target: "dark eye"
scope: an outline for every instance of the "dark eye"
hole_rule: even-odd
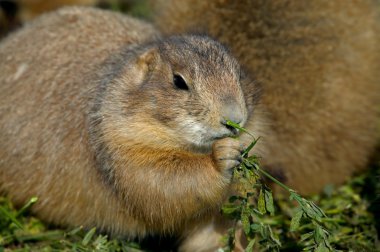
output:
[[[176,74],[173,75],[173,80],[174,84],[178,89],[185,90],[189,90],[189,89],[185,81],[180,75]]]

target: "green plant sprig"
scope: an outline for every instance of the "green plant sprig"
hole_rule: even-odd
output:
[[[18,251],[102,251],[106,252],[113,251],[120,251],[141,252],[138,244],[121,240],[111,239],[104,235],[98,234],[95,228],[88,230],[84,230],[81,226],[70,231],[57,229],[49,230],[39,221],[33,217],[26,216],[29,211],[30,207],[38,201],[37,197],[32,197],[20,210],[16,210],[6,198],[0,197],[0,251],[11,251],[14,249]]]
[[[232,196],[229,201],[222,209],[223,213],[235,220],[235,226],[238,220],[241,221],[243,230],[248,240],[248,245],[245,251],[251,251],[257,240],[260,236],[259,247],[263,250],[278,251],[281,247],[281,243],[269,225],[263,222],[262,219],[267,212],[272,216],[274,215],[274,206],[272,192],[262,181],[263,176],[271,180],[289,193],[289,199],[298,203],[299,207],[296,213],[292,218],[290,224],[290,232],[300,231],[301,227],[301,220],[312,226],[312,231],[302,235],[299,241],[309,245],[302,250],[319,252],[332,251],[336,251],[330,244],[330,233],[325,226],[323,220],[328,217],[315,203],[302,197],[294,190],[282,183],[260,167],[259,162],[259,157],[253,155],[249,157],[249,153],[260,139],[255,137],[239,125],[231,121],[227,120],[228,125],[250,135],[253,139],[252,143],[246,148],[242,154],[242,163],[235,168],[233,179],[244,186],[242,195],[238,196]],[[233,238],[229,237],[229,241],[230,247],[224,249],[228,251],[232,249],[234,242]],[[236,226],[232,229],[236,230]]]

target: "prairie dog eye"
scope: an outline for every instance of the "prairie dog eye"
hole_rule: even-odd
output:
[[[183,90],[189,90],[189,88],[186,83],[184,79],[183,79],[181,75],[177,74],[173,74],[173,82],[176,87],[177,88]]]

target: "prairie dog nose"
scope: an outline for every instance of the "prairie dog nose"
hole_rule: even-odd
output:
[[[229,120],[239,124],[244,120],[244,116],[243,112],[240,107],[236,102],[229,102],[222,107],[222,123],[225,124],[227,120]]]
[[[227,124],[227,120],[229,120],[237,124],[238,124],[242,123],[244,119],[244,115],[243,112],[238,104],[234,102],[230,102],[223,106],[222,110],[222,114],[221,123],[235,135],[237,135],[238,131],[238,130],[228,125]]]

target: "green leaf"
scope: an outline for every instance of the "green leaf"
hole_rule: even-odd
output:
[[[234,213],[238,211],[240,211],[240,206],[238,205],[231,204],[227,204],[225,205],[224,205],[222,209],[223,213],[228,214]]]
[[[11,222],[15,224],[19,229],[23,229],[23,227],[21,223],[14,217],[12,213],[6,210],[5,208],[1,207],[0,208],[0,213],[2,214],[11,220]]]
[[[246,169],[248,168],[252,168],[253,167],[253,163],[248,159],[244,159],[242,164],[244,165]]]
[[[105,236],[99,235],[94,242],[95,251],[108,251],[110,250],[106,248],[108,247],[107,245],[108,241],[107,236]]]
[[[253,247],[255,243],[255,239],[252,239],[249,243],[245,249],[245,252],[252,252],[253,251]]]
[[[72,230],[67,233],[68,236],[72,236],[75,235],[80,232],[83,228],[81,225],[80,227],[78,227]]]
[[[270,237],[272,242],[274,243],[273,245],[281,246],[281,243],[277,237],[276,238],[270,226],[268,225],[266,226],[269,234],[269,238]]]
[[[315,251],[316,252],[329,252],[329,249],[326,247],[324,242],[320,243]]]
[[[303,251],[313,251],[315,249],[315,245],[313,245],[303,248],[302,252]]]
[[[307,216],[311,218],[312,219],[319,221],[321,221],[321,218],[318,212],[316,212],[312,206],[308,201],[304,200],[304,205],[301,205],[301,206],[305,212]]]
[[[317,243],[320,243],[324,241],[325,239],[325,234],[323,229],[320,225],[316,225],[315,229],[315,233],[314,238]]]
[[[246,168],[244,173],[245,177],[249,180],[252,179],[253,175],[254,176],[252,171],[247,169]]]
[[[265,197],[263,192],[263,188],[262,190],[261,188],[258,200],[258,209],[261,214],[265,214],[266,212],[265,201]]]
[[[258,157],[254,155],[251,156],[246,158],[245,160],[247,160],[250,165],[250,166],[254,166],[255,163],[256,165],[259,161],[259,157]]]
[[[302,235],[301,236],[300,242],[305,241],[311,238],[314,234],[314,232],[310,232]]]
[[[250,215],[249,206],[247,205],[243,207],[241,217],[241,221],[243,228],[244,231],[247,236],[250,232],[250,224],[249,217]]]
[[[17,240],[20,242],[39,241],[49,240],[53,240],[58,239],[62,237],[64,233],[62,231],[58,230],[51,230],[53,231],[49,231],[33,234],[26,233],[18,236],[17,235]]]
[[[246,129],[242,127],[238,124],[232,121],[227,119],[226,122],[227,125],[239,130],[248,134],[252,136]]]
[[[82,245],[87,246],[89,242],[90,242],[96,231],[96,228],[92,228],[89,232],[88,231],[82,241]]]
[[[25,212],[34,204],[38,201],[38,198],[36,197],[32,197],[28,202],[28,203],[23,206],[18,212],[16,215],[16,217],[20,216],[21,215]]]
[[[234,203],[235,201],[239,200],[239,196],[234,195],[230,197],[229,196],[229,201],[230,203]]]
[[[321,217],[321,218],[326,216],[326,215],[322,210],[322,209],[317,206],[314,202],[310,201],[308,201],[308,202],[319,217]]]
[[[254,141],[243,151],[242,155],[243,157],[247,157],[252,148],[254,147],[260,138],[259,136],[256,140],[255,138]],[[255,156],[251,156],[251,157],[255,157],[256,158]],[[250,135],[252,136],[251,133]]]
[[[260,232],[261,228],[262,230],[262,225],[258,224],[252,224],[251,226],[251,230],[253,230],[255,232]]]
[[[271,214],[269,215],[273,216],[275,211],[274,206],[272,192],[268,190],[264,190],[265,194],[265,202],[266,210]]]
[[[301,219],[303,215],[303,210],[301,209],[299,209],[295,215],[293,217],[291,221],[290,227],[290,231],[292,232],[296,231],[299,227]]]

